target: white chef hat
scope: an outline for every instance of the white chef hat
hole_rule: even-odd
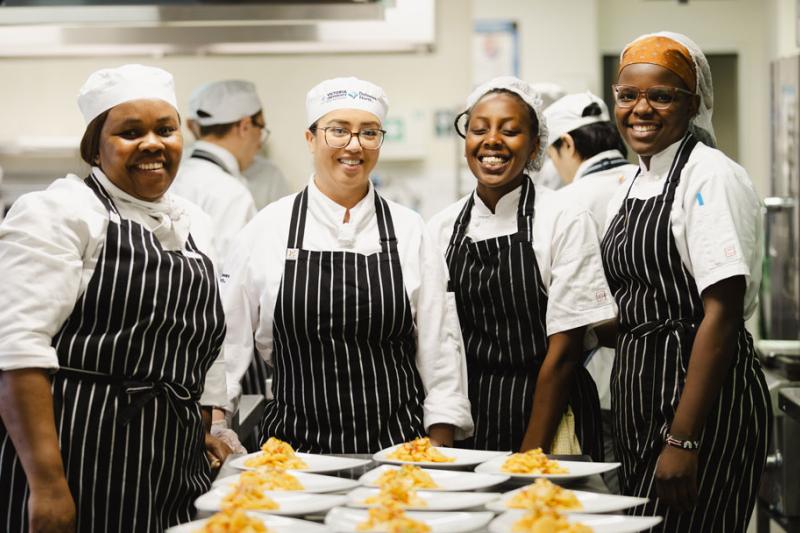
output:
[[[382,88],[370,82],[353,77],[341,77],[323,81],[311,89],[306,95],[306,122],[309,127],[326,114],[336,109],[358,109],[368,111],[377,117],[381,123],[385,120],[389,105],[388,98]]]
[[[246,117],[254,115],[262,109],[262,104],[258,96],[255,85],[251,82],[243,80],[223,80],[205,84],[195,89],[189,97],[187,118],[192,119],[202,126],[233,123]]]
[[[610,121],[608,109],[604,101],[592,93],[588,92],[567,95],[559,99],[544,111],[544,115],[547,119],[549,134],[547,142],[548,147],[563,135],[588,124]],[[601,114],[592,116],[582,116],[584,109],[594,103],[600,107]]]
[[[542,111],[543,104],[540,96],[531,84],[512,76],[501,76],[490,80],[480,85],[468,96],[466,104],[469,113],[481,98],[489,92],[501,90],[512,92],[521,98],[534,112],[537,118],[539,125],[538,131],[539,143],[538,151],[535,158],[527,165],[528,171],[537,171],[541,169],[546,151],[548,135],[548,128],[546,119]]]
[[[163,69],[137,64],[128,64],[115,68],[100,69],[91,74],[81,88],[78,97],[78,104],[81,112],[87,124],[99,115],[115,106],[128,101],[143,99],[159,99],[167,102],[177,110],[177,100],[175,94],[174,81],[172,75]]]
[[[626,45],[620,55],[621,61],[629,47],[640,40],[656,36],[664,37],[676,42],[685,47],[692,59],[696,78],[695,92],[700,98],[700,105],[697,113],[690,124],[690,129],[699,140],[712,147],[716,146],[715,132],[712,123],[713,101],[713,82],[709,63],[705,55],[696,43],[686,35],[667,31],[663,31],[655,33],[642,35]]]

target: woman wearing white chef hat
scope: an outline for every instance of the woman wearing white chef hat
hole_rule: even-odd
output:
[[[656,531],[745,532],[756,500],[767,453],[771,419],[769,392],[745,321],[756,309],[762,256],[760,201],[745,170],[715,148],[711,118],[713,95],[711,72],[706,57],[690,38],[676,33],[662,32],[639,37],[624,48],[614,89],[616,121],[623,139],[640,156],[637,175],[623,184],[609,203],[607,228],[602,244],[605,273],[620,309],[611,392],[615,442],[623,493],[649,499],[633,513],[664,516]]]
[[[229,329],[225,347],[230,383],[239,383],[254,353],[274,365],[273,397],[267,404],[261,430],[264,438],[275,436],[304,451],[324,453],[368,453],[427,434],[440,445],[468,435],[472,427],[465,385],[464,362],[456,315],[445,306],[446,272],[444,262],[426,233],[421,216],[379,196],[369,178],[379,156],[388,101],[380,86],[354,78],[336,78],[320,83],[309,91],[306,100],[306,139],[315,170],[304,191],[268,205],[243,230],[225,267],[222,288]]]
[[[449,265],[450,285],[457,307],[466,348],[470,398],[475,426],[474,437],[462,445],[481,449],[524,450],[536,447],[550,450],[557,435],[566,435],[564,448],[559,438],[557,449],[577,453],[572,441],[576,436],[581,452],[602,459],[599,404],[594,383],[581,364],[584,332],[588,325],[615,317],[615,309],[603,275],[596,230],[587,209],[551,191],[534,186],[529,173],[540,169],[547,139],[547,124],[541,112],[541,100],[528,83],[513,77],[499,77],[479,86],[468,98],[464,119],[465,157],[477,181],[476,190],[435,216],[428,225]],[[556,431],[566,412],[565,431]],[[570,419],[574,422],[574,436],[570,434]]]
[[[198,208],[167,193],[181,161],[182,141],[172,76],[163,70],[138,64],[94,72],[82,87],[77,101],[88,125],[81,144],[82,158],[93,167],[86,179],[73,175],[55,181],[48,189],[18,198],[0,229],[0,291],[3,295],[0,327],[0,492],[7,495],[0,513],[4,531],[111,531],[157,531],[191,519],[194,499],[210,487],[207,444],[221,461],[226,453],[208,434],[211,406],[225,404],[224,364],[218,357],[226,329],[212,261],[202,252],[210,243],[209,221]]]

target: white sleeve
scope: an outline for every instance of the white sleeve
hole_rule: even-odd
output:
[[[550,252],[550,280],[548,290],[548,298],[546,323],[548,335],[612,319],[616,316],[616,309],[611,292],[605,279],[596,227],[587,210],[566,209],[555,216],[553,236]]]
[[[751,259],[758,251],[760,220],[760,203],[755,192],[736,176],[716,173],[695,173],[688,183],[683,205],[685,220],[686,242],[693,275],[700,293],[713,284],[725,279],[741,275],[749,280]]]
[[[228,390],[226,378],[226,369],[224,355],[224,350],[220,350],[219,354],[212,365],[207,372],[205,381],[204,390],[199,402],[203,406],[227,408],[228,398]]]
[[[90,225],[75,214],[74,199],[66,199],[49,191],[24,195],[16,201],[0,227],[0,292],[2,299],[0,310],[0,370],[31,368],[57,369],[59,365],[57,354],[51,345],[52,340],[72,311],[79,296],[84,264],[83,253],[92,251]]]
[[[234,247],[234,251],[227,257],[225,270],[220,277],[220,288],[226,320],[227,330],[224,346],[224,358],[228,391],[229,411],[235,405],[241,393],[241,381],[251,363],[254,352],[254,334],[259,318],[259,310],[258,289],[254,286],[250,273],[250,256],[247,243],[241,238]]]
[[[423,227],[419,247],[420,285],[416,309],[416,317],[418,341],[417,366],[427,394],[423,405],[425,429],[438,422],[456,426],[455,439],[461,440],[471,435],[473,430],[470,403],[468,397],[466,362],[462,337],[456,309],[454,295],[447,293],[447,269],[444,258],[425,228]]]

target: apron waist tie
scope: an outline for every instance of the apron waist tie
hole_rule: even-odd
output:
[[[645,337],[654,334],[665,332],[671,333],[692,332],[697,328],[697,321],[690,319],[667,319],[665,320],[658,320],[641,323],[633,327],[622,325],[619,332],[639,337]]]
[[[163,396],[166,400],[168,406],[183,427],[187,417],[181,414],[179,404],[185,407],[196,402],[196,399],[188,389],[182,385],[160,381],[141,381],[125,379],[107,374],[67,367],[60,367],[57,373],[60,377],[85,381],[117,388],[129,396],[130,400],[127,406],[120,410],[119,420],[123,426],[128,424],[150,401],[159,396]],[[106,417],[111,414],[108,410]]]

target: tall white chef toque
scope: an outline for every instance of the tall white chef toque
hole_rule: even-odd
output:
[[[262,103],[257,93],[256,86],[251,82],[243,80],[223,80],[205,84],[195,89],[190,96],[188,104],[188,113],[187,118],[192,119],[202,126],[206,126],[232,123],[253,115],[262,110]]]
[[[166,102],[178,111],[173,76],[163,69],[137,64],[128,64],[115,68],[100,69],[91,74],[79,91],[78,105],[87,125],[104,112],[118,105],[129,101],[145,99],[158,99]],[[150,202],[132,197],[109,182],[112,187],[107,187],[115,202],[121,202],[133,205],[157,221],[158,225],[153,231],[164,249],[169,250],[180,250],[184,248],[189,234],[190,222],[188,214],[176,203],[168,193],[158,200]],[[94,174],[105,176],[99,167],[93,167]]]
[[[547,145],[551,145],[563,135],[586,125],[599,122],[609,122],[610,118],[607,106],[602,99],[587,91],[588,92],[567,95],[559,99],[546,109],[543,113],[546,118],[549,131]],[[600,107],[601,114],[594,116],[582,116],[584,109],[594,103]]]
[[[388,98],[382,88],[370,82],[353,77],[342,77],[323,81],[311,89],[306,95],[306,123],[309,127],[329,112],[339,109],[357,109],[369,112],[376,116],[381,124],[385,120],[389,105]]]

